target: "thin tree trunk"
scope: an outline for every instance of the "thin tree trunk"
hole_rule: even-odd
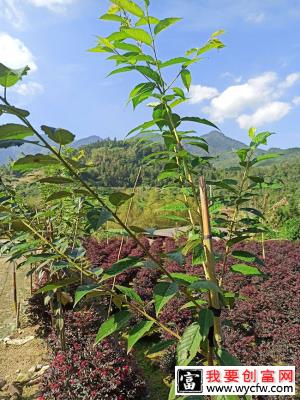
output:
[[[210,220],[208,200],[205,179],[202,175],[199,180],[200,196],[202,220],[203,243],[205,254],[206,261],[205,259],[207,278],[208,280],[214,282],[217,286],[217,282],[215,270],[215,259],[214,255],[212,238]],[[215,345],[217,348],[221,347],[222,339],[221,335],[220,312],[220,304],[218,294],[217,292],[211,290],[209,293],[209,304],[214,314],[214,323],[213,330],[211,330],[209,344],[208,352],[209,358],[208,362],[210,362],[213,366],[213,349]]]

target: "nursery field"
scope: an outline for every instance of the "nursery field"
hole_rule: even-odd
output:
[[[223,27],[208,33],[204,41],[199,42],[201,18],[194,1],[159,2],[154,0],[111,0],[106,13],[96,17],[103,36],[93,33],[96,41],[89,50],[89,62],[76,57],[75,47],[91,36],[92,19],[85,19],[95,2],[29,0],[24,7],[52,13],[53,20],[36,11],[37,28],[29,23],[36,50],[45,49],[46,53],[35,58],[20,39],[0,33],[0,158],[6,163],[0,169],[0,400],[19,400],[261,400],[300,398],[300,252],[299,149],[273,147],[278,142],[276,121],[297,111],[300,99],[296,91],[286,94],[300,79],[300,72],[272,72],[277,56],[270,59],[269,71],[253,77],[239,70],[239,62],[247,58],[248,73],[258,70],[256,55],[251,55],[248,39],[254,37],[253,29],[241,41],[238,53],[229,55],[219,70],[210,64],[227,49],[223,37],[233,40],[236,24],[228,37]],[[153,15],[173,11],[175,3],[196,18],[197,22],[177,28],[182,18]],[[279,46],[280,58],[291,39],[285,39],[280,45],[264,31],[252,42],[255,49],[262,45],[264,54],[266,45],[262,38]],[[0,19],[19,17],[14,27],[21,28],[23,15],[8,4]],[[262,22],[268,13],[240,17],[244,33],[248,24]],[[94,121],[97,129],[110,133],[110,139],[80,136],[95,130],[89,125]],[[221,132],[226,126],[242,138],[234,128],[247,130],[242,142]],[[134,123],[120,100],[135,109],[144,107]],[[104,56],[115,65],[110,72],[96,60]],[[71,17],[60,33],[57,13],[62,20]],[[21,65],[13,63],[15,51],[21,53]],[[234,60],[234,68],[225,73],[227,60]],[[26,76],[36,71],[41,59],[35,82]],[[68,129],[52,126],[67,120]],[[111,134],[116,131],[126,139],[112,139]],[[99,81],[101,74],[112,79],[111,83]],[[179,37],[167,33],[175,25]],[[38,103],[31,100],[34,95],[45,96]],[[77,25],[77,18],[82,19],[83,29]],[[261,65],[265,71],[268,65],[266,58]],[[25,110],[26,104],[33,105],[32,111]],[[79,130],[79,136],[67,129]],[[43,79],[45,90],[38,80]]]

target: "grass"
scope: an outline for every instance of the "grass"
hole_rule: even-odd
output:
[[[144,356],[144,351],[148,348],[147,343],[147,339],[142,340],[135,345],[135,357],[140,368],[143,370],[149,395],[149,399],[154,400],[163,400],[168,398],[169,389],[166,386],[163,381],[164,376],[161,371],[156,364],[149,359]]]

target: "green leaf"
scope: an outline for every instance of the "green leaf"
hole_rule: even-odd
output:
[[[173,89],[174,93],[176,93],[179,97],[184,98],[185,98],[185,95],[182,89],[177,87],[174,87]]]
[[[112,2],[124,10],[128,11],[130,13],[139,17],[143,17],[144,16],[144,12],[143,11],[137,4],[132,1],[128,0],[112,0]]]
[[[175,295],[178,291],[178,284],[175,282],[160,282],[155,286],[153,290],[155,306],[156,311],[156,315],[160,315],[159,314],[162,309]]]
[[[199,278],[198,277],[193,275],[189,275],[185,273],[171,273],[172,278],[176,280],[179,284],[184,284],[184,285],[192,283],[198,281]]]
[[[60,165],[60,161],[55,158],[49,155],[39,154],[35,154],[37,155],[28,155],[15,161],[12,168],[17,171],[25,171],[35,169],[43,168],[51,166],[56,166]]]
[[[106,280],[123,272],[129,268],[135,268],[143,266],[143,263],[141,262],[139,257],[127,257],[114,263],[104,274],[101,280],[102,281]]]
[[[179,250],[171,252],[167,253],[166,252],[166,257],[172,260],[173,261],[177,262],[179,265],[183,266],[185,259],[180,250]]]
[[[128,336],[128,348],[127,353],[129,353],[135,344],[150,330],[154,323],[154,321],[141,321],[129,331]]]
[[[188,209],[186,205],[184,203],[180,202],[175,202],[177,203],[170,203],[160,208],[160,210],[167,211],[186,211]]]
[[[119,41],[115,41],[114,44],[115,48],[117,48],[128,51],[140,53],[143,51],[138,46],[131,44]]]
[[[216,125],[209,121],[209,120],[197,117],[184,117],[180,119],[182,120],[180,121],[189,121],[198,123],[210,126],[215,128],[219,130],[219,129]]]
[[[239,273],[243,275],[262,275],[261,271],[258,268],[244,264],[235,264],[230,267],[231,271]]]
[[[53,177],[48,177],[38,180],[38,182],[42,183],[59,184],[64,184],[73,183],[75,182],[71,179],[66,177],[60,176],[51,176]]]
[[[226,350],[221,348],[217,350],[217,356],[219,357],[221,364],[221,366],[240,366],[241,364],[239,360],[238,360],[227,351]]]
[[[92,292],[100,286],[96,284],[89,284],[87,285],[83,285],[78,287],[76,290],[75,294],[74,307],[80,302],[80,300],[88,294]]]
[[[173,58],[164,62],[160,64],[160,68],[164,68],[172,65],[179,64],[183,64],[190,61],[190,59],[183,57],[176,57],[178,58]]]
[[[144,17],[143,17],[139,19],[135,25],[136,26],[148,25],[148,23],[153,24],[157,24],[159,21],[160,20],[156,18],[151,16],[147,17],[148,16]]]
[[[214,322],[214,316],[213,312],[209,309],[201,309],[199,315],[199,319],[198,319],[200,330],[201,340],[204,341],[207,337],[209,333],[210,328],[213,326]]]
[[[177,346],[177,365],[184,366],[189,364],[193,360],[197,353],[201,342],[200,327],[198,323],[194,322],[186,328]]]
[[[18,140],[0,140],[0,148],[7,148],[15,146],[21,146],[27,143],[32,144],[36,144],[40,143],[36,141],[31,141],[20,139],[16,139]]]
[[[124,20],[125,19],[121,17],[121,16],[113,14],[105,14],[100,17],[101,20],[113,21],[120,22],[122,23]]]
[[[0,114],[1,116],[1,112],[6,113],[13,115],[25,117],[27,117],[31,114],[26,110],[20,109],[13,106],[5,105],[0,105]]]
[[[181,74],[181,78],[184,85],[186,87],[187,91],[189,91],[191,83],[191,75],[190,71],[186,69],[182,69]]]
[[[132,66],[127,66],[129,67],[124,67],[116,69],[112,71],[107,75],[110,76],[121,73],[126,72],[132,71],[135,68]]]
[[[220,49],[226,46],[219,40],[220,39],[215,38],[208,40],[207,44],[202,47],[203,48],[198,49],[197,54],[198,55],[202,54],[208,51],[215,49]]]
[[[115,206],[119,207],[135,195],[133,193],[129,194],[128,194],[120,192],[116,192],[109,195],[109,201]]]
[[[196,303],[199,306],[201,306],[207,303],[205,300],[201,300],[201,299],[199,300],[195,300],[195,302],[191,301],[187,303],[185,303],[182,307],[181,305],[180,310],[181,310],[189,308],[196,308]]]
[[[125,29],[121,32],[123,32],[128,36],[126,37],[131,38],[137,41],[150,45],[152,44],[152,39],[150,35],[145,30],[138,28],[127,28],[129,29]]]
[[[35,293],[44,293],[50,291],[52,291],[59,288],[65,287],[76,282],[78,282],[78,278],[69,278],[67,279],[63,279],[56,282],[51,282],[53,283],[48,284],[41,288],[36,291]]]
[[[132,300],[142,305],[143,305],[143,302],[141,298],[137,292],[132,288],[118,285],[116,285],[116,288],[120,291],[126,296],[130,298]]]
[[[248,212],[257,216],[263,219],[264,217],[264,216],[261,211],[258,210],[254,208],[250,207],[245,207],[247,208],[241,208],[242,211]]]
[[[15,69],[11,69],[5,66],[4,64],[0,63],[0,85],[4,87],[10,87],[14,85],[20,80],[21,80],[24,75],[27,75],[27,73],[30,69],[27,65],[25,68]]]
[[[157,355],[165,350],[173,344],[174,344],[175,341],[173,340],[167,340],[165,341],[161,341],[155,344],[147,351],[146,356],[149,358],[153,358]]]
[[[205,290],[205,291],[209,290],[217,292],[221,294],[222,294],[222,291],[219,286],[215,283],[211,281],[205,280],[199,280],[197,281],[192,283],[189,287],[189,289],[196,290],[201,290],[199,291]]]
[[[61,145],[65,145],[69,144],[73,142],[76,136],[67,130],[59,128],[54,128],[43,125],[41,128],[51,140]]]
[[[157,83],[161,81],[161,79],[158,73],[154,70],[149,67],[145,66],[135,66],[134,68],[138,71],[143,75],[149,78]]]
[[[154,33],[157,34],[163,30],[167,28],[173,24],[181,20],[183,18],[166,18],[162,20],[155,26],[154,31]]]
[[[34,132],[29,128],[24,125],[9,123],[10,124],[1,125],[0,128],[0,140],[11,140],[11,139],[15,140],[19,139],[23,139],[34,134]]]
[[[50,195],[46,200],[46,202],[47,202],[64,198],[69,197],[73,196],[72,195],[72,193],[65,191],[60,191],[56,192]]]
[[[119,330],[126,326],[132,317],[130,313],[130,312],[123,310],[113,315],[101,325],[98,331],[96,338],[96,345],[100,342],[106,337]]]
[[[105,223],[111,219],[112,215],[109,211],[104,208],[95,208],[87,212],[87,218],[90,225],[92,229],[97,230]]]
[[[255,254],[246,251],[240,250],[235,250],[233,251],[232,251],[231,255],[236,258],[243,261],[253,263],[251,262],[255,262],[261,265],[264,265],[263,261],[258,258]]]

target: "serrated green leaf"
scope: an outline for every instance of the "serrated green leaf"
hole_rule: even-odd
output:
[[[98,331],[96,338],[96,345],[100,342],[106,337],[119,330],[126,326],[132,317],[132,315],[127,311],[123,310],[113,315],[101,325]]]
[[[99,288],[99,285],[95,284],[87,284],[89,285],[85,285],[79,286],[76,290],[75,295],[74,306],[72,307],[75,307],[80,301],[83,298],[87,295],[91,293],[96,289]]]
[[[192,283],[189,287],[189,289],[195,290],[199,290],[201,291],[205,290],[205,291],[209,290],[214,291],[218,293],[222,294],[222,291],[219,286],[215,283],[211,281],[205,280],[199,280],[197,281]]]
[[[75,283],[80,279],[76,278],[69,278],[67,279],[63,279],[56,282],[53,282],[46,285],[36,291],[35,293],[43,293],[54,290],[60,288],[62,288]]]
[[[170,26],[177,22],[181,20],[183,18],[166,18],[162,20],[155,26],[154,31],[154,33],[157,34],[159,33]]]
[[[147,16],[140,18],[135,25],[136,26],[148,25],[148,23],[153,24],[157,24],[159,21],[160,20],[156,18],[151,16]]]
[[[210,328],[213,326],[214,322],[214,316],[213,312],[209,309],[202,309],[200,311],[198,320],[200,329],[199,329],[201,337],[201,340],[204,341],[208,336]]]
[[[125,29],[121,32],[124,32],[127,36],[127,37],[146,44],[149,45],[153,44],[152,43],[152,39],[150,35],[144,30],[140,28],[127,28],[129,29]]]
[[[261,271],[256,267],[251,266],[244,264],[235,264],[230,267],[231,271],[239,273],[243,275],[262,275]]]
[[[177,346],[177,364],[181,366],[185,366],[189,364],[193,360],[197,353],[199,349],[201,341],[200,328],[199,324],[196,321],[186,328]]]
[[[121,17],[121,16],[113,14],[105,14],[100,17],[101,20],[115,21],[118,22],[123,22],[124,20],[125,19]]]
[[[116,288],[121,291],[124,295],[128,297],[132,300],[142,305],[143,303],[142,299],[141,298],[137,292],[132,288],[118,285],[116,285]]]
[[[156,315],[159,315],[160,312],[165,305],[175,296],[178,291],[178,284],[175,282],[160,282],[155,286],[153,290],[154,298],[155,305]]]
[[[155,344],[147,351],[146,356],[149,358],[154,358],[154,356],[159,354],[175,343],[175,340],[167,340],[165,341],[159,342]]]
[[[141,262],[139,257],[128,257],[123,259],[122,259],[113,264],[104,274],[101,280],[102,281],[109,279],[123,272],[129,268],[135,268],[144,266],[142,260]]]
[[[128,0],[110,0],[116,5],[130,13],[139,17],[143,17],[144,16],[144,12],[135,2]]]
[[[248,263],[255,262],[261,265],[264,265],[263,261],[258,258],[255,254],[246,251],[240,250],[233,250],[231,254],[232,256],[240,260],[248,262]]]
[[[105,223],[111,219],[112,218],[112,214],[107,210],[103,208],[99,209],[95,208],[87,212],[87,218],[90,225],[92,229],[97,230]]]
[[[176,57],[161,63],[160,66],[160,68],[164,68],[169,66],[179,64],[183,64],[190,61],[191,60],[185,57]]]
[[[217,356],[219,357],[221,365],[224,366],[240,366],[241,364],[239,360],[238,360],[233,356],[226,350],[221,348],[217,350]]]
[[[128,346],[127,353],[131,352],[130,351],[137,342],[151,329],[154,323],[154,321],[141,321],[134,327],[129,331],[128,336]]]

